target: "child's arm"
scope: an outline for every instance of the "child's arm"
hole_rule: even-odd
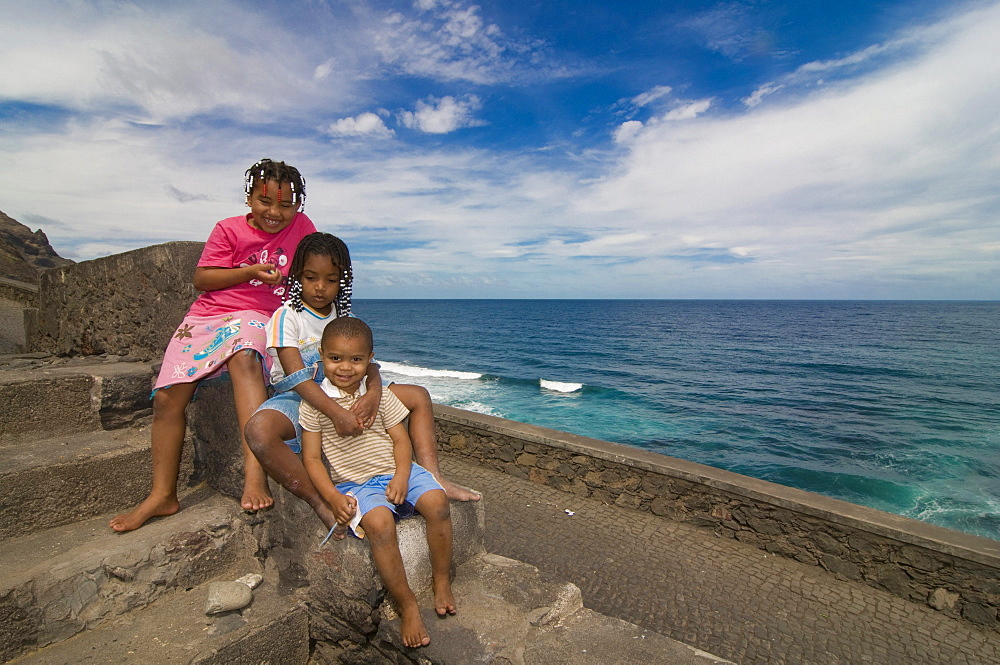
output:
[[[199,266],[195,269],[193,284],[199,291],[212,291],[226,288],[256,279],[270,285],[278,285],[284,277],[273,264],[262,263],[253,265],[231,268]]]
[[[303,463],[312,482],[322,497],[330,506],[338,523],[343,524],[350,522],[356,510],[356,499],[345,495],[337,490],[330,477],[322,458],[321,433],[304,430],[302,434],[302,457]]]
[[[338,434],[342,436],[355,436],[361,434],[363,430],[363,425],[358,415],[346,409],[325,393],[315,381],[307,380],[296,385],[294,389],[303,399],[329,418],[333,424]],[[288,376],[305,367],[298,347],[279,347],[276,349],[279,362],[286,376]]]
[[[392,440],[395,465],[395,471],[392,479],[388,484],[386,491],[386,497],[394,505],[402,504],[406,498],[408,490],[408,482],[412,464],[412,448],[410,439],[405,425],[401,422],[386,430]]]
[[[373,361],[368,364],[366,375],[366,393],[353,404],[350,411],[358,418],[365,428],[370,427],[375,421],[383,389],[379,365]]]

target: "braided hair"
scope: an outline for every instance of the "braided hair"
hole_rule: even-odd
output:
[[[314,255],[329,257],[333,265],[339,267],[341,273],[338,292],[334,302],[337,317],[349,316],[351,312],[351,302],[353,275],[349,251],[345,243],[339,238],[331,234],[322,232],[314,232],[304,237],[299,243],[292,260],[288,275],[290,283],[285,300],[290,303],[295,311],[302,311],[303,306],[301,298],[302,288],[300,277],[304,269],[307,256]]]
[[[304,178],[295,167],[288,165],[284,161],[278,162],[265,158],[256,163],[245,172],[245,191],[248,201],[255,184],[263,182],[266,189],[266,181],[272,180],[282,183],[288,182],[292,192],[292,203],[299,205],[301,210],[304,206],[306,197],[305,182]]]

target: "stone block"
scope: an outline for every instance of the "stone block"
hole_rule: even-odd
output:
[[[822,566],[827,570],[836,576],[852,580],[861,580],[862,578],[860,567],[853,563],[832,555],[824,554],[819,559]]]
[[[104,353],[135,356],[147,360],[160,357],[175,327],[180,321],[197,294],[192,282],[194,270],[203,247],[203,242],[171,242],[46,271],[40,277],[38,334],[33,342],[35,349],[62,355],[94,355]]]
[[[188,427],[193,437],[195,448],[195,463],[198,475],[219,492],[237,498],[242,497],[243,485],[243,457],[231,383],[227,375],[204,383],[200,386],[194,400],[188,408]],[[272,482],[272,492],[277,489]]]
[[[928,599],[928,605],[935,609],[940,611],[953,610],[955,609],[960,599],[960,595],[945,588],[935,588]]]

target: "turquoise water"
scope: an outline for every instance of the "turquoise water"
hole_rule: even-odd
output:
[[[1000,302],[973,302],[393,300],[359,300],[353,310],[375,329],[377,357],[387,380],[424,384],[436,402],[654,451],[1000,540]]]

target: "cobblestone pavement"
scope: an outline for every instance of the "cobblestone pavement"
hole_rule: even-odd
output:
[[[585,499],[445,456],[441,467],[449,479],[484,492],[488,551],[532,564],[555,579],[569,580],[581,588],[586,607],[626,620],[743,665],[769,664],[990,665],[1000,664],[1000,633],[988,633],[964,622],[950,619],[931,609],[854,582],[838,580],[822,569],[767,553],[734,540],[716,537],[711,531]]]

